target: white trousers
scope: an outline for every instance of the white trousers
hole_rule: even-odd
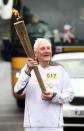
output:
[[[63,131],[63,127],[59,128],[24,128],[24,131]]]

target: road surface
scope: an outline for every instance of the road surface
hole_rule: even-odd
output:
[[[2,60],[0,60],[0,131],[23,131],[23,115],[24,109],[19,109],[17,106],[16,101],[12,94],[11,78],[11,64],[10,62],[6,62]]]

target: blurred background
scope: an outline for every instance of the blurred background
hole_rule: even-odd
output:
[[[79,82],[77,78],[78,78],[84,79],[84,75],[79,75],[80,74],[84,72],[82,72],[84,65],[83,67],[84,62],[84,0],[29,0],[0,0],[0,70],[0,83],[1,87],[0,92],[0,131],[5,131],[3,130],[12,131],[23,130],[23,122],[24,104],[25,96],[21,97],[15,94],[14,93],[14,86],[17,82],[20,71],[24,64],[27,58],[18,36],[15,29],[14,24],[17,20],[12,12],[13,7],[14,8],[18,11],[19,11],[21,17],[24,21],[28,35],[30,39],[32,47],[34,43],[37,38],[46,38],[50,40],[52,44],[53,59],[55,55],[62,55],[62,56],[58,56],[58,59],[64,60],[63,59],[63,54],[67,54],[64,57],[64,59],[67,55],[67,60],[71,60],[67,65],[67,67],[70,66],[70,73],[73,72],[70,75],[70,79],[73,74],[74,74],[75,78],[72,82],[72,83],[76,90],[77,86],[80,90],[80,86],[83,87],[81,84],[83,82]],[[74,100],[69,107],[65,108],[64,113],[65,130],[70,130],[79,129],[84,130],[84,96],[81,91],[80,95],[76,96]],[[72,60],[72,59],[73,55],[76,60],[78,57],[81,62],[77,63],[79,61]],[[73,70],[77,68],[75,75]],[[83,54],[79,55],[78,53],[83,53]],[[73,83],[77,83],[78,81],[78,84],[73,84]],[[67,110],[70,113],[66,113]],[[77,91],[80,92],[77,88]],[[75,53],[75,55],[73,54],[71,53]],[[72,67],[74,65],[74,69]],[[78,119],[80,119],[80,123],[79,121]],[[78,77],[77,76],[78,73]]]
[[[15,0],[13,0],[13,7],[17,8],[20,12],[20,14],[25,21],[27,21],[29,13],[30,14],[34,14],[38,15],[39,19],[43,21],[48,24],[51,31],[53,31],[53,29],[59,29],[61,33],[62,32],[65,30],[63,30],[63,26],[66,24],[71,24],[69,25],[77,26],[78,18],[82,19],[83,22],[84,12],[84,5],[83,7],[84,1],[82,0],[73,0],[75,1],[71,0],[70,1],[68,0],[52,0],[54,1],[48,0],[47,1],[43,0],[42,2],[39,0],[35,0],[35,1],[33,0],[29,1],[31,0],[26,1],[28,0],[20,1],[22,0],[17,0],[19,2],[15,2],[17,1]],[[10,31],[10,20],[11,18],[7,18],[5,10],[4,12],[1,11],[2,13],[3,16],[4,14],[5,11],[5,16],[4,16],[1,17],[5,19],[1,19],[0,17],[0,38],[2,38],[4,36],[10,36],[8,32],[7,34],[7,30]],[[4,9],[4,10],[6,9],[7,10],[8,8],[10,12],[12,11],[10,11],[12,4],[12,2],[10,2],[8,6],[9,6],[9,8],[5,6]],[[5,3],[10,0],[3,0],[4,2]],[[9,16],[9,15],[7,12],[8,17],[10,17],[11,17],[11,15]],[[24,18],[24,13],[26,16],[26,18]],[[81,23],[80,24],[79,22],[80,26],[82,26]],[[5,33],[4,30],[4,26],[5,28]],[[82,35],[80,32],[80,36]],[[0,11],[2,8],[1,6]],[[3,20],[6,19],[6,21]],[[2,31],[3,29],[3,33]],[[82,27],[81,28],[82,30]]]

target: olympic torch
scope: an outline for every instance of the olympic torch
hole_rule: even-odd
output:
[[[32,48],[31,43],[29,38],[28,33],[25,26],[24,22],[19,14],[19,12],[15,9],[13,9],[13,12],[17,20],[16,24],[15,22],[14,25],[19,38],[24,49],[27,56],[32,58],[35,59],[34,53]],[[37,66],[36,68],[35,66],[34,71],[37,79],[42,92],[45,92],[46,90],[42,79],[40,73]]]

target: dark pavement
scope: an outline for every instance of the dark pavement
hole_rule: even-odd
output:
[[[24,113],[23,109],[18,108],[17,103],[16,105],[16,101],[12,94],[11,78],[11,66],[10,62],[7,62],[0,60],[0,131],[21,131],[25,130],[23,128],[23,111]]]

